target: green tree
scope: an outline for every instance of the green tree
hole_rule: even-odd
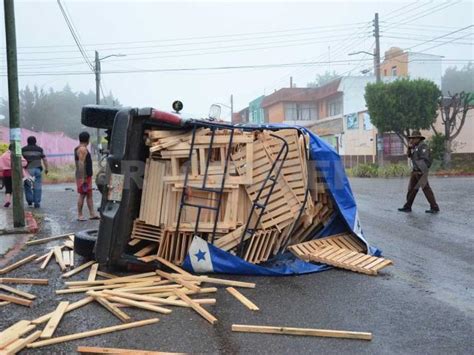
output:
[[[474,93],[474,66],[472,62],[470,62],[462,68],[453,67],[447,68],[442,78],[442,91],[444,96],[451,95],[462,92]]]
[[[95,94],[91,91],[86,93],[80,92],[74,92],[70,86],[66,85],[62,90],[56,91],[51,88],[48,90],[38,89],[36,86],[31,89],[27,86],[20,91],[20,111],[21,127],[37,131],[43,131],[47,132],[56,131],[60,131],[65,133],[70,136],[75,137],[83,128],[80,120],[82,107],[87,104],[95,104]],[[0,115],[4,115],[6,119],[0,120],[0,124],[8,125],[8,101],[5,99],[0,99]],[[104,104],[120,106],[119,102],[110,92],[106,97],[102,99]]]
[[[372,123],[376,126],[380,133],[387,132],[395,132],[407,145],[407,138],[412,130],[429,129],[436,119],[437,115],[438,101],[441,93],[437,86],[431,81],[422,79],[411,80],[407,79],[402,79],[389,83],[370,83],[366,86],[365,95],[365,99]]]
[[[308,89],[309,88],[314,88],[319,87],[335,79],[340,77],[334,70],[331,74],[331,72],[326,70],[324,74],[317,74],[314,82],[311,82],[307,84]]]

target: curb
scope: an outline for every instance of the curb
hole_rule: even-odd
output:
[[[38,224],[34,217],[33,216],[32,212],[25,212],[25,220],[26,226],[22,227],[6,229],[0,229],[0,236],[2,235],[13,234],[28,234],[37,233],[39,230]]]

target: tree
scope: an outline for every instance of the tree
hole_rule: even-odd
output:
[[[431,81],[422,79],[411,80],[407,79],[403,79],[388,83],[370,83],[366,86],[365,93],[365,99],[372,123],[376,126],[380,133],[389,132],[394,132],[399,136],[406,146],[411,130],[429,129],[436,119],[437,115],[438,101],[441,93],[437,86]]]
[[[449,94],[449,96],[441,98],[439,101],[439,107],[441,115],[441,122],[444,127],[444,141],[445,147],[443,157],[443,167],[448,169],[451,168],[452,143],[461,131],[465,123],[468,111],[472,108],[474,97],[474,93],[466,93],[464,91],[454,94]],[[436,135],[440,134],[432,124],[432,128]]]
[[[48,90],[38,89],[36,86],[31,89],[27,86],[20,91],[20,111],[21,127],[37,131],[43,131],[47,132],[56,131],[60,131],[74,137],[83,129],[80,119],[82,107],[87,104],[91,104],[95,103],[95,94],[91,91],[86,93],[80,92],[74,92],[70,86],[66,85],[62,90],[56,91],[51,88]],[[0,124],[8,124],[8,101],[4,99],[0,99],[0,115],[4,115],[6,119],[0,120]],[[111,93],[101,100],[106,104],[110,105],[121,106],[118,101]]]
[[[332,73],[326,70],[324,74],[317,74],[316,77],[315,81],[313,82],[308,83],[307,86],[309,88],[314,88],[319,87],[335,79],[340,77],[334,70]]]
[[[450,95],[450,93],[470,92],[474,92],[474,66],[472,62],[471,62],[459,70],[457,67],[453,67],[447,68],[442,78],[442,89],[443,95]]]

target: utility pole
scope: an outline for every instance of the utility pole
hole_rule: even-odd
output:
[[[94,68],[96,85],[96,105],[100,105],[100,91],[101,69],[99,55],[98,51],[95,51],[95,64]],[[100,152],[99,150],[101,137],[100,139],[100,130],[101,129],[97,128],[97,159],[100,160]]]
[[[25,227],[23,195],[21,156],[21,133],[20,126],[19,103],[18,73],[15,25],[14,4],[14,0],[4,0],[4,10],[7,56],[8,83],[9,105],[10,143],[13,144],[13,151],[11,151],[13,196],[13,219],[14,227]]]
[[[233,100],[233,94],[231,94],[230,97],[230,102],[231,118],[231,122],[233,122],[234,105]]]
[[[374,35],[375,39],[374,60],[374,71],[376,78],[376,82],[379,83],[381,82],[380,61],[380,46],[379,23],[379,17],[378,13],[375,13],[374,22]],[[379,166],[384,166],[384,141],[383,136],[384,136],[383,132],[378,132],[376,145],[377,147],[377,161]]]

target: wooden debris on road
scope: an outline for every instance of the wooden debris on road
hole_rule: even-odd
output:
[[[0,283],[6,283],[25,284],[31,284],[48,285],[48,279],[44,279],[26,278],[0,278]]]
[[[335,330],[320,329],[302,328],[268,326],[246,325],[232,324],[232,331],[237,332],[259,333],[272,334],[293,335],[310,336],[354,339],[365,340],[372,340],[372,333],[366,332],[359,332]]]
[[[76,274],[90,266],[94,264],[96,262],[94,261],[89,261],[63,274],[62,275],[61,277],[64,278],[68,278]]]
[[[66,311],[69,305],[69,302],[65,301],[61,302],[60,302],[56,309],[52,314],[48,322],[42,332],[40,337],[43,339],[51,338],[58,325]]]
[[[12,287],[6,285],[0,284],[0,289],[17,295],[28,299],[30,300],[34,300],[36,297],[36,296],[30,293],[22,291]]]
[[[30,331],[36,327],[30,323],[32,322],[25,320],[21,320],[11,326],[0,332],[0,350],[4,348],[18,339],[24,334],[28,333]]]
[[[5,274],[33,260],[37,258],[37,254],[33,254],[12,264],[1,269],[0,270],[0,275]]]
[[[78,333],[68,335],[49,339],[35,342],[27,345],[28,348],[36,348],[40,347],[64,342],[98,335],[133,328],[153,324],[158,322],[160,320],[157,318],[150,319],[128,323],[109,327],[101,328],[89,331]]]
[[[25,243],[25,245],[29,246],[38,244],[45,243],[55,240],[65,238],[69,238],[69,237],[74,235],[74,233],[67,233],[61,235],[45,238],[41,239],[31,240]]]
[[[54,253],[54,249],[51,249],[49,253],[47,255],[40,267],[40,269],[45,269],[52,257]]]
[[[13,303],[24,306],[31,307],[32,303],[32,301],[31,300],[27,300],[23,298],[12,296],[0,293],[0,301],[5,301]]]
[[[241,293],[239,291],[232,287],[227,287],[226,290],[249,309],[254,311],[258,311],[259,309],[257,306]]]
[[[96,347],[80,346],[75,350],[79,353],[84,354],[122,354],[145,355],[185,355],[185,353],[164,352],[158,351],[152,351],[133,349],[110,348]]]
[[[32,333],[26,337],[24,338],[19,338],[15,341],[10,344],[1,351],[2,354],[10,355],[11,354],[15,354],[23,349],[29,344],[33,342],[38,339],[41,334],[41,330],[39,330]]]

